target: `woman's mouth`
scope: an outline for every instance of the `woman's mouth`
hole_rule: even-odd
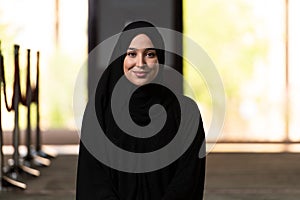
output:
[[[133,72],[135,75],[136,76],[139,78],[143,78],[146,77],[149,72],[147,71],[133,71]]]

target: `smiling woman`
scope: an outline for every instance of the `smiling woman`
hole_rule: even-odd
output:
[[[164,85],[163,71],[165,60],[164,44],[161,34],[152,24],[142,21],[132,23],[125,27],[116,44],[109,64],[100,78],[96,91],[95,96],[90,98],[83,117],[78,165],[77,186],[77,200],[90,199],[141,200],[188,200],[203,199],[205,173],[205,136],[201,116],[196,104],[190,99],[181,94],[176,94]],[[129,99],[123,97],[123,92],[132,94]],[[116,107],[120,109],[115,116]],[[129,112],[128,116],[123,114]]]

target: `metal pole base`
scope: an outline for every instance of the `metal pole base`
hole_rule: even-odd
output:
[[[5,170],[5,174],[9,177],[14,178],[19,176],[21,172],[22,173],[23,173],[36,177],[40,176],[40,171],[20,163],[17,165],[15,165],[14,161],[11,159],[8,160],[9,165],[7,169]]]
[[[24,165],[29,166],[27,167],[32,167],[36,166],[41,167],[46,167],[50,166],[51,162],[49,159],[41,157],[37,155],[28,155],[24,157],[23,160]]]
[[[57,153],[55,150],[47,147],[48,148],[41,148],[38,150],[36,150],[36,154],[41,157],[49,159],[56,158],[58,154]]]
[[[1,184],[0,191],[7,191],[9,187],[19,188],[25,190],[27,187],[27,185],[21,181],[20,181],[16,179],[11,178],[7,176],[3,176],[1,181]]]

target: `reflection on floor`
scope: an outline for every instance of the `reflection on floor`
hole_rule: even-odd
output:
[[[300,200],[300,154],[292,153],[210,153],[207,157],[207,172],[205,194],[205,200],[296,200]],[[12,190],[0,192],[0,199],[7,200],[75,200],[75,183],[76,177],[77,155],[65,153],[60,154],[57,158],[53,159],[50,167],[42,168],[38,168],[41,172],[41,176],[37,178],[26,176],[23,177],[28,186],[27,190]]]

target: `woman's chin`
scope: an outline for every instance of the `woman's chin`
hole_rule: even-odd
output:
[[[139,86],[145,85],[146,84],[150,82],[148,81],[144,79],[145,80],[141,79],[137,79],[139,80],[133,80],[131,81],[134,85]]]

